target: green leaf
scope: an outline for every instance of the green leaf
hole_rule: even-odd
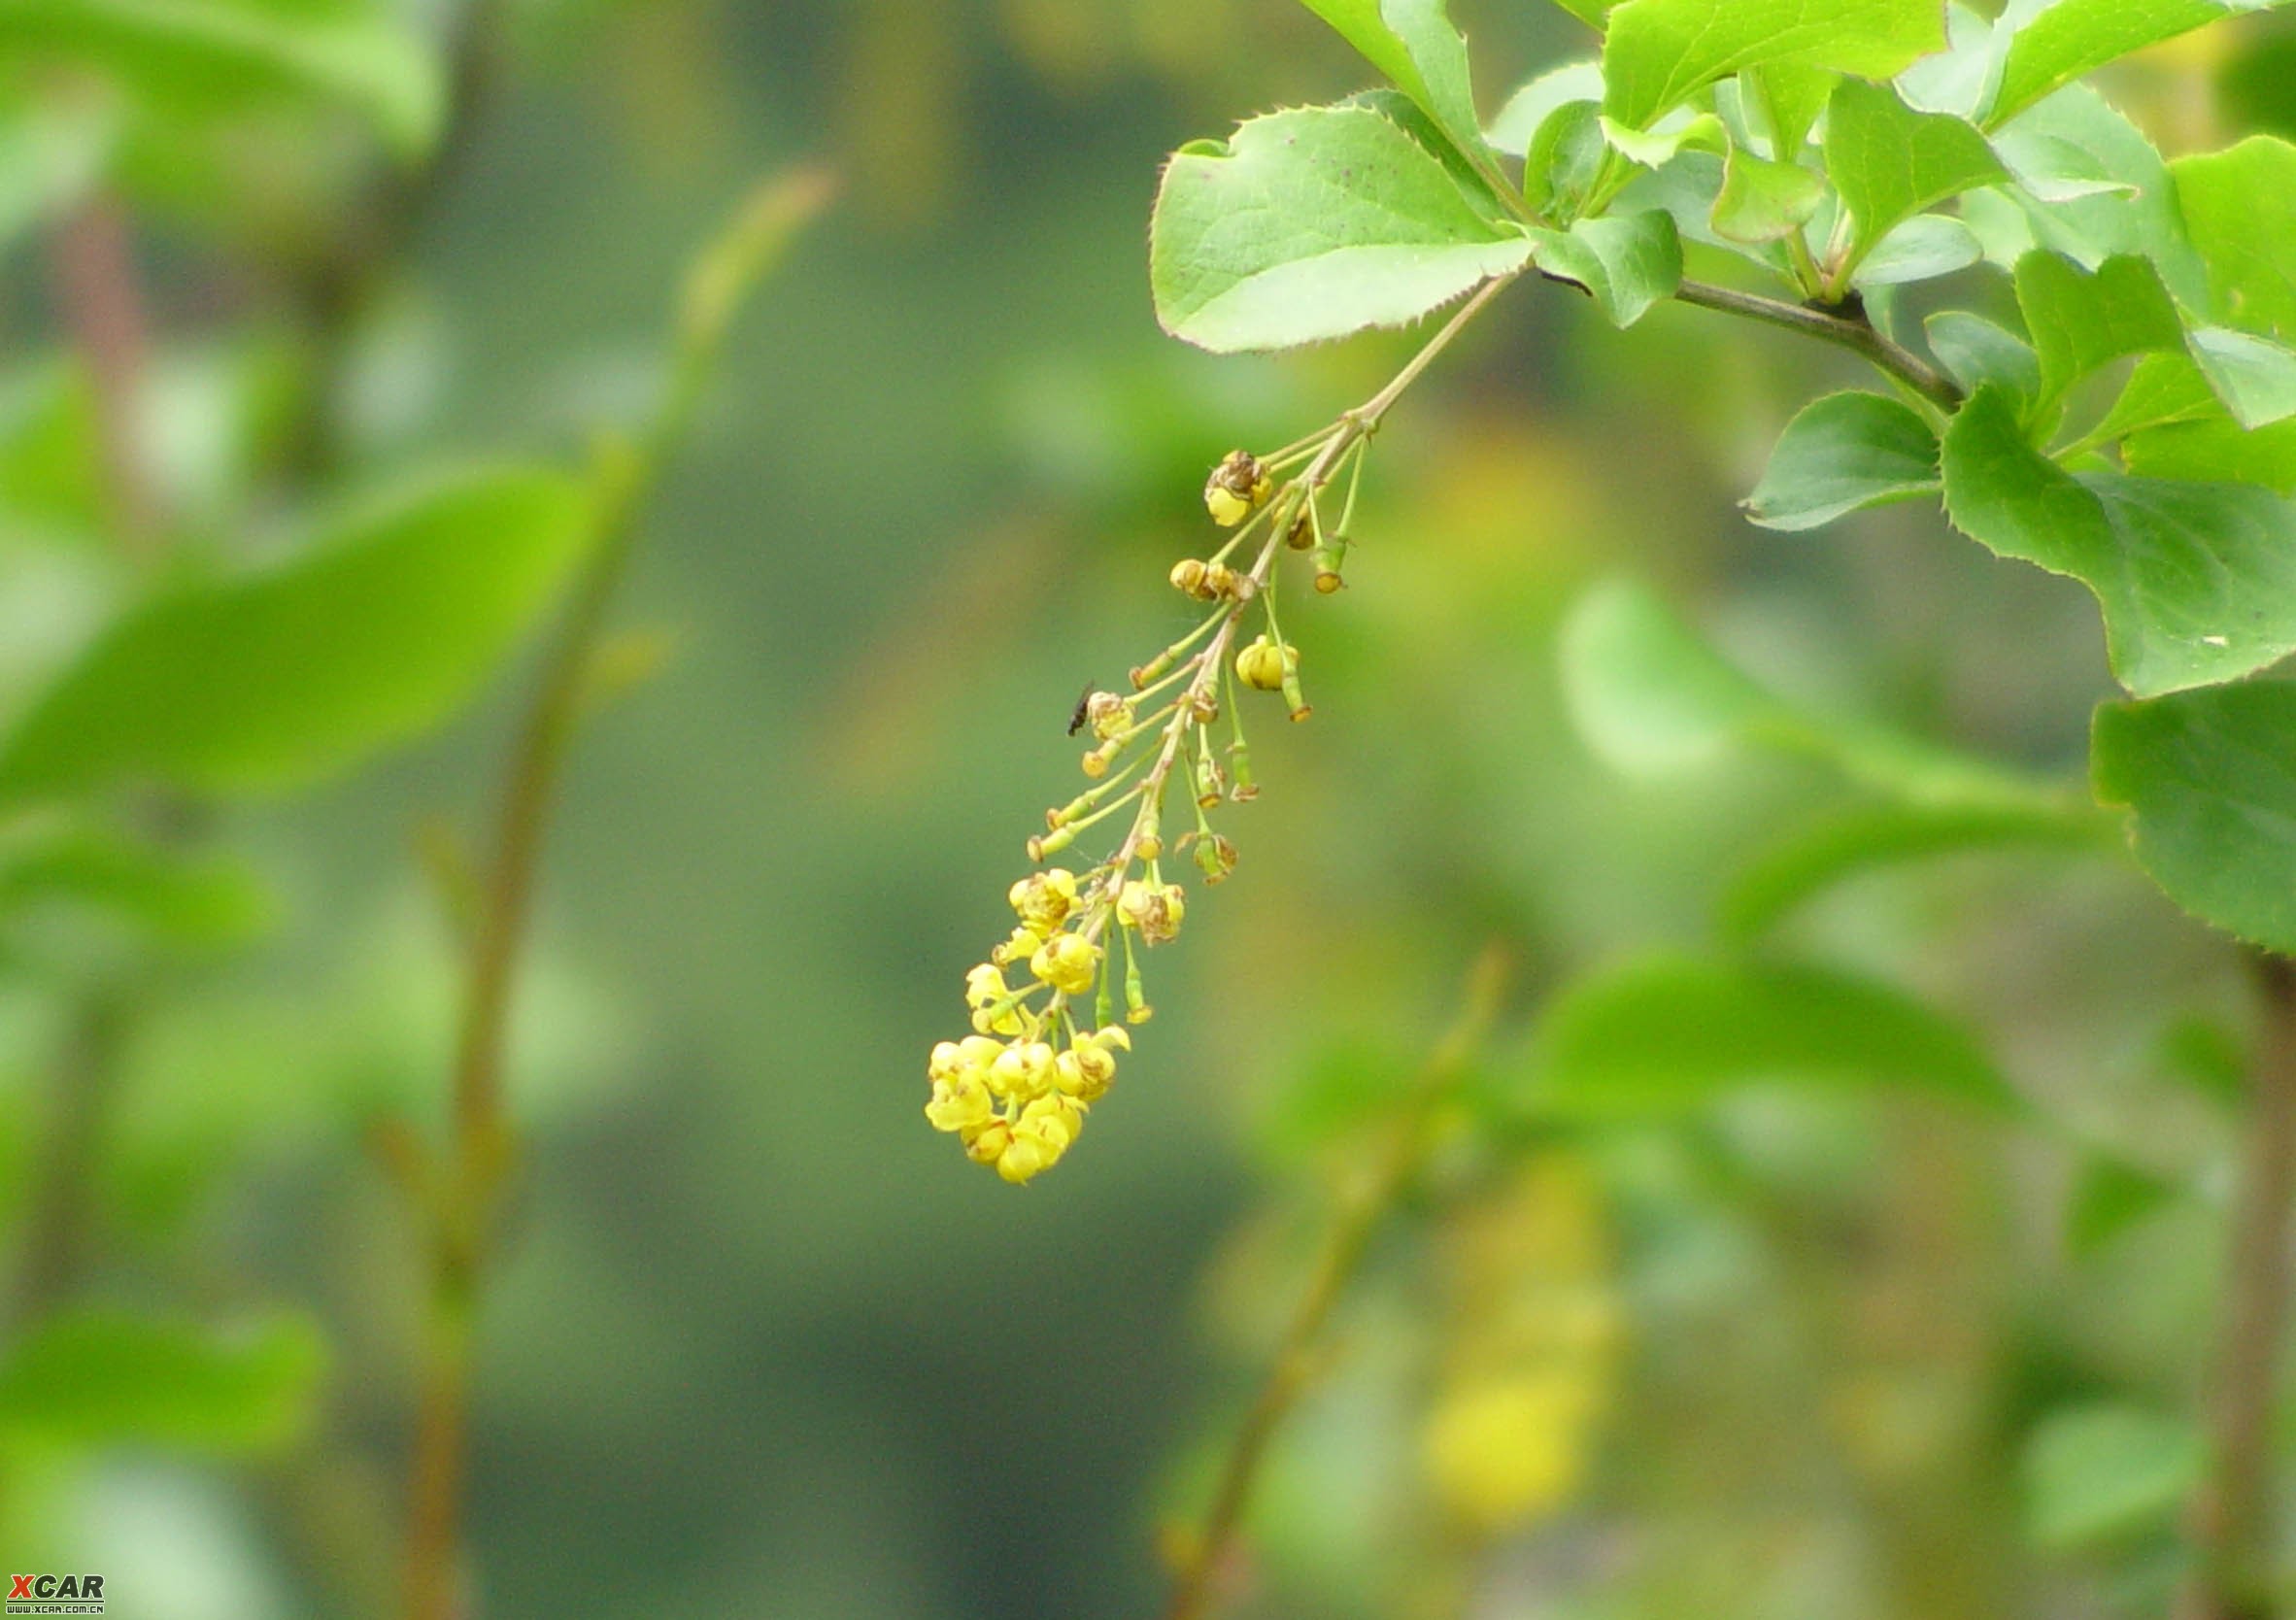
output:
[[[2009,394],[2022,403],[2037,398],[2041,388],[2040,362],[2028,343],[1995,322],[1966,311],[1947,310],[1929,317],[1924,331],[1938,362],[1965,392],[1972,393],[1988,385]]]
[[[2096,473],[2075,478],[2028,445],[2005,395],[1985,388],[1957,414],[1944,436],[1942,461],[1946,508],[1954,525],[1998,553],[2083,581],[2101,602],[2114,675],[2132,692],[2143,696],[2234,679],[2296,650],[2296,526],[2288,503],[2262,489]]]
[[[2088,85],[2076,85],[2052,95],[1999,130],[1993,146],[2022,182],[2001,194],[2013,198],[2034,244],[2060,252],[2090,270],[2116,254],[2147,259],[2176,299],[2195,309],[2206,307],[2209,275],[2190,239],[2170,170],[2144,133]],[[2093,189],[2109,182],[2126,189]]]
[[[30,908],[61,905],[104,913],[123,920],[154,938],[178,946],[206,947],[236,945],[261,931],[273,915],[273,898],[254,873],[239,861],[214,857],[199,858],[133,841],[92,827],[63,827],[21,838],[0,853],[0,920],[12,920]]]
[[[2068,1200],[2065,1234],[2068,1251],[2076,1260],[2091,1256],[2116,1236],[2176,1198],[2176,1189],[2159,1178],[2117,1160],[2094,1154],[2083,1160]]]
[[[1534,231],[1534,259],[1542,272],[1585,288],[1615,326],[1633,325],[1653,304],[1671,296],[1683,277],[1681,250],[1672,219],[1664,212],[1654,210],[1577,220],[1567,232]]]
[[[1622,125],[1640,130],[1706,85],[1748,68],[1782,64],[1887,78],[1943,45],[1942,8],[1929,0],[1863,0],[1857,5],[1817,7],[1801,0],[1627,0],[1610,14],[1604,54],[1606,115]]]
[[[2296,343],[2296,148],[2273,135],[2251,135],[2228,152],[2205,152],[2170,164],[2177,177],[2177,194],[2195,247],[2207,267],[2218,316]]]
[[[1487,134],[1488,144],[1496,151],[1518,156],[1527,154],[1533,141],[1549,117],[1564,106],[1583,102],[1599,107],[1604,94],[1600,61],[1589,60],[1567,64],[1536,77],[1523,84],[1508,99],[1493,120]]]
[[[1972,124],[1946,114],[1914,112],[1889,87],[1844,78],[1829,102],[1824,143],[1828,171],[1853,223],[1847,259],[1852,266],[1898,224],[1937,203],[1974,187],[2005,179],[2007,174],[1982,136]]]
[[[1570,611],[1559,637],[1566,699],[1576,726],[1592,748],[1616,768],[1631,774],[1655,775],[1700,766],[1736,745],[1752,744],[1817,759],[1863,785],[1911,804],[2060,806],[2059,790],[1852,717],[1814,712],[1766,690],[1708,647],[1648,589],[1629,580],[1610,580],[1589,590]]]
[[[1815,213],[1827,190],[1823,177],[1796,162],[1768,160],[1736,147],[1726,158],[1722,186],[1711,210],[1710,224],[1716,235],[1736,242],[1760,243],[1783,239],[1796,233]]]
[[[326,1356],[316,1326],[299,1317],[278,1317],[222,1330],[87,1309],[51,1317],[28,1329],[0,1359],[0,1433],[12,1439],[82,1447],[138,1444],[230,1452],[273,1446],[292,1439],[308,1422]]]
[[[1859,390],[1823,396],[1800,412],[1785,428],[1753,493],[1743,504],[1752,523],[1779,530],[1802,530],[1817,527],[1852,511],[1936,492],[1939,487],[1937,436],[1917,412],[1897,399]]]
[[[1487,153],[1474,102],[1466,41],[1447,19],[1442,0],[1301,0],[1302,4],[1322,17],[1396,85],[1419,105],[1462,152],[1478,159]]]
[[[1771,157],[1788,162],[1800,153],[1832,94],[1840,75],[1830,70],[1786,63],[1774,63],[1762,68],[1745,70],[1740,79],[1741,85],[1758,110],[1764,128],[1772,140]]]
[[[276,789],[307,781],[438,724],[465,700],[551,599],[591,536],[586,500],[573,481],[541,470],[512,469],[465,474],[356,513],[287,562],[263,573],[179,589],[131,613],[103,633],[0,741],[0,803],[75,793],[134,780],[155,780],[190,790]]]
[[[2223,327],[2201,325],[2187,332],[2187,351],[2242,428],[2256,428],[2296,415],[2296,354],[2265,339]]]
[[[1610,153],[1596,104],[1574,100],[1560,107],[1538,126],[1525,159],[1523,195],[1532,212],[1555,219],[1576,219],[1590,197]]]
[[[1977,263],[1983,253],[1977,238],[1960,220],[1937,214],[1925,214],[1904,220],[1867,253],[1857,267],[1851,284],[1864,290],[1935,279]]]
[[[1797,907],[1841,882],[1906,862],[1975,852],[2028,849],[2078,851],[2117,848],[2117,829],[2091,806],[2067,799],[2063,804],[1879,805],[1842,812],[1798,829],[1746,864],[1732,881],[1721,903],[1721,919],[1728,931],[1743,939],[1766,930]]]
[[[2172,423],[2131,434],[2122,443],[2123,463],[2133,472],[2165,479],[2247,483],[2277,490],[2283,495],[2296,494],[2296,421],[2285,421],[2253,430],[2245,430],[2221,414],[2218,419]]]
[[[2296,952],[2296,685],[2270,680],[2186,692],[2146,701],[2107,704],[2097,709],[2092,729],[2092,772],[2098,797],[2132,811],[2134,851],[2141,866],[2183,909],[2244,939],[2283,953]]]
[[[1810,965],[1708,960],[1660,952],[1598,971],[1570,985],[1552,999],[1535,1036],[1519,1101],[1536,1116],[1607,1117],[1664,1115],[1701,1107],[1744,1085],[1790,1083],[1840,1088],[1883,1084],[1912,1087],[2005,1113],[2017,1112],[2020,1102],[1963,1027],[1893,988]]]
[[[2098,1402],[2053,1412],[2039,1425],[2026,1442],[2023,1464],[2027,1530],[2035,1541],[2050,1551],[2067,1551],[2167,1523],[2201,1480],[2207,1461],[2207,1446],[2190,1423],[2124,1405]]]
[[[2164,424],[2222,417],[2223,409],[2206,376],[2187,354],[2160,352],[2144,355],[2133,369],[2126,385],[2105,417],[2083,437],[2086,442],[2103,443]]]
[[[2013,6],[2004,25],[2013,28],[1987,124],[1996,125],[2046,95],[2098,67],[2158,42],[2257,6],[2233,0],[2056,0],[2039,7],[2030,3]]]
[[[2044,399],[2052,399],[2099,366],[2126,354],[2183,347],[2183,326],[2157,273],[2148,261],[2125,255],[2108,259],[2091,274],[2058,253],[2043,252],[2027,254],[2016,263],[2015,279],[2018,301],[2040,360]]]
[[[1729,149],[1729,134],[1721,119],[1711,113],[1681,114],[1662,119],[1658,127],[1646,133],[1603,118],[1602,126],[1606,143],[1630,161],[1655,170],[1686,151],[1703,151],[1720,154]]]
[[[1225,148],[1182,150],[1166,164],[1151,226],[1151,279],[1159,320],[1171,334],[1215,352],[1281,349],[1375,326],[1405,323],[1529,259],[1531,244],[1485,219],[1438,162],[1392,122],[1365,107],[1294,110],[1248,120]]]
[[[345,106],[365,116],[402,155],[416,156],[433,145],[444,118],[445,86],[437,54],[390,5],[371,4],[333,6],[285,5],[256,0],[13,0],[0,8],[0,65],[13,60],[68,64],[113,76],[144,102],[216,104],[234,110],[261,99],[290,96]]]

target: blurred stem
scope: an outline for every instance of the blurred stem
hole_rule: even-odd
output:
[[[2264,1024],[2252,1074],[2246,1158],[2236,1192],[2210,1424],[2212,1471],[2193,1505],[2190,1528],[2197,1562],[2175,1609],[2178,1620],[2266,1620],[2275,1612],[2269,1556],[2275,1395],[2289,1311],[2290,1266],[2288,1230],[2292,1206],[2296,1206],[2296,963],[2258,951],[2251,958],[2260,988]]]
[[[1881,333],[1855,305],[1828,308],[1793,303],[1697,281],[1683,280],[1674,295],[1678,301],[1794,330],[1860,354],[1949,414],[1960,406],[1963,398],[1957,386],[1928,362]]]
[[[159,513],[141,441],[142,383],[149,353],[149,328],[135,272],[129,219],[117,200],[101,193],[77,208],[59,226],[53,244],[53,274],[61,314],[87,370],[93,394],[103,493],[119,542],[132,557],[148,560],[159,545]]]
[[[118,546],[133,563],[151,564],[161,551],[162,523],[143,446],[142,390],[149,351],[149,328],[136,273],[129,218],[116,199],[99,193],[63,220],[52,242],[52,271],[58,308],[88,376],[93,395],[100,489]],[[68,1294],[92,1254],[97,1208],[96,1174],[117,1087],[130,996],[115,982],[91,987],[71,1011],[55,1068],[49,1119],[28,1207],[15,1308],[27,1321],[51,1308]]]
[[[407,1620],[454,1620],[460,1546],[477,1304],[514,1148],[502,1087],[509,1014],[552,803],[570,741],[587,706],[591,671],[611,604],[635,549],[646,502],[685,436],[737,308],[797,230],[827,200],[829,182],[818,172],[799,171],[759,189],[725,234],[696,259],[681,308],[671,374],[662,403],[638,443],[610,442],[602,452],[593,548],[543,663],[512,754],[496,816],[492,856],[479,896],[452,1081],[450,1148],[442,1174],[432,1181],[431,1300],[419,1381],[405,1561]]]
[[[99,987],[73,1012],[56,1070],[51,1114],[39,1157],[40,1169],[29,1198],[15,1305],[19,1321],[28,1322],[52,1308],[66,1296],[86,1266],[93,1244],[100,1153],[118,1083],[119,1050],[125,1030],[125,1000],[117,987]]]
[[[1424,1159],[1429,1126],[1438,1107],[1450,1097],[1495,1018],[1509,965],[1504,951],[1493,945],[1470,971],[1460,1017],[1417,1076],[1365,1177],[1338,1212],[1303,1296],[1283,1334],[1274,1362],[1229,1445],[1209,1509],[1193,1545],[1186,1550],[1166,1612],[1167,1620],[1197,1620],[1210,1609],[1214,1583],[1276,1431],[1315,1377],[1328,1321],[1361,1267],[1370,1242],[1408,1189]]]
[[[313,367],[304,407],[297,416],[282,456],[288,474],[304,480],[330,470],[339,456],[336,416],[355,327],[432,204],[460,168],[471,147],[470,136],[498,78],[506,6],[503,0],[468,0],[457,19],[451,47],[446,114],[436,141],[421,161],[388,174],[373,190],[353,223],[309,270],[300,292],[309,326]]]

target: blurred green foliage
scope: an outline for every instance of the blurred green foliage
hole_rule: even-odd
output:
[[[1278,362],[1196,355],[1157,331],[1140,229],[1165,152],[1240,108],[1341,97],[1367,75],[1314,16],[1273,0],[424,4],[381,0],[27,0],[0,22],[0,1215],[10,1243],[0,1380],[0,1555],[11,1569],[99,1568],[127,1620],[391,1613],[425,1255],[378,1142],[440,1124],[462,964],[457,899],[542,632],[586,547],[596,444],[660,405],[687,258],[761,174],[827,161],[843,195],[728,341],[619,614],[633,680],[587,718],[556,824],[510,1049],[523,1174],[481,1327],[470,1525],[480,1613],[586,1614],[634,1580],[663,1615],[1119,1616],[1159,1601],[1158,1532],[1191,1520],[1327,1219],[1488,941],[1517,960],[1515,1000],[1343,1310],[1334,1358],[1278,1445],[1232,1586],[1242,1613],[1895,1618],[2157,1611],[2215,1288],[2247,996],[2226,952],[2140,880],[2078,792],[2086,712],[2109,673],[2081,590],[1960,546],[1904,506],[1817,539],[1750,528],[1736,507],[1795,407],[1854,365],[1662,303],[1624,335],[1561,288],[1473,329],[1378,439],[1344,593],[1295,608],[1316,720],[1265,739],[1239,870],[1164,962],[1158,1018],[1078,1162],[1018,1195],[963,1165],[922,1124],[922,1064],[1043,807],[1070,782],[1067,706],[1182,624],[1164,570],[1200,546],[1203,470],[1232,446],[1279,444],[1374,389],[1410,349],[1384,336]],[[2172,156],[2283,115],[2287,25],[2258,17],[2129,63],[2120,99]],[[1466,3],[1481,100],[1592,48],[1568,11]],[[2021,356],[1969,326],[1958,353],[2007,389]]]

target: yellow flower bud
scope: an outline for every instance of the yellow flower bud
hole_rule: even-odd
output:
[[[1216,523],[1228,528],[1241,522],[1272,491],[1272,479],[1256,457],[1243,450],[1232,451],[1214,468],[1205,485],[1204,497],[1207,510]]]
[[[1028,876],[1015,883],[1008,892],[1008,901],[1027,927],[1040,936],[1049,936],[1066,917],[1075,903],[1077,891],[1073,874],[1063,868],[1053,868]]]
[[[1055,1062],[1052,1047],[1041,1041],[1016,1041],[1002,1051],[991,1066],[987,1084],[991,1092],[1026,1102],[1042,1095],[1051,1085]]]
[[[1068,1097],[1054,1093],[1034,1101],[1025,1108],[1016,1129],[1018,1132],[1038,1134],[1055,1143],[1062,1152],[1074,1141],[1083,1127],[1083,1110],[1080,1104]]]
[[[977,1164],[996,1164],[1010,1144],[1011,1136],[1010,1128],[1001,1121],[993,1120],[983,1127],[961,1133],[967,1157]]]
[[[963,1077],[953,1080],[936,1080],[930,1097],[924,1110],[929,1121],[937,1131],[958,1131],[988,1123],[994,1112],[994,1101],[986,1086],[972,1077]]]
[[[1150,944],[1162,943],[1175,937],[1185,909],[1184,893],[1177,885],[1157,885],[1138,880],[1126,883],[1119,894],[1115,907],[1120,921],[1139,930],[1144,941]]]
[[[1029,958],[1043,944],[1042,938],[1026,927],[1015,928],[1009,939],[994,948],[991,953],[991,962],[1001,965]]]
[[[1190,557],[1175,563],[1169,573],[1169,583],[1177,590],[1190,596],[1200,596],[1207,568],[1202,560]]]
[[[1034,1129],[1015,1129],[1002,1152],[995,1162],[997,1174],[1008,1183],[1018,1185],[1025,1183],[1057,1162],[1065,1144],[1057,1142],[1047,1132]]]
[[[1112,1055],[1100,1046],[1082,1041],[1056,1059],[1055,1090],[1084,1101],[1094,1100],[1105,1093],[1115,1074],[1116,1063]]]
[[[1288,672],[1297,668],[1297,649],[1275,643],[1263,634],[1237,653],[1234,662],[1235,674],[1246,686],[1259,691],[1279,691]]]
[[[1096,979],[1101,955],[1100,949],[1075,933],[1063,933],[1048,942],[1030,957],[1030,970],[1057,990],[1072,996],[1089,993]]]

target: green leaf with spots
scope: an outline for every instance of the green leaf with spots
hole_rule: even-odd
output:
[[[2098,798],[2131,811],[2133,849],[2140,864],[2181,908],[2238,937],[2284,953],[2296,953],[2296,683],[2261,680],[2099,707],[2092,727],[2092,774]]]
[[[553,599],[593,535],[586,492],[567,477],[528,468],[460,473],[366,507],[338,522],[288,561],[259,573],[179,588],[129,613],[96,640],[0,741],[0,803],[14,804],[148,780],[203,791],[274,790],[309,781],[433,726],[466,700]]]
[[[1775,65],[1835,70],[1884,80],[1943,44],[1943,9],[1932,0],[1861,0],[1855,5],[1829,4],[1824,0],[1627,0],[1610,14],[1604,54],[1606,115],[1622,125],[1641,130],[1710,84],[1747,69]]]
[[[1917,412],[1897,399],[1868,392],[1850,391],[1824,396],[1804,409],[1786,427],[1757,487],[1744,504],[1750,520],[1763,526],[1785,530],[1812,529],[1855,510],[1934,493],[1939,488],[1937,435]]]
[[[2134,693],[2148,695],[2235,679],[2296,650],[2296,517],[2287,501],[2256,487],[2185,483],[2107,473],[2073,476],[2029,445],[2006,395],[1985,388],[1956,415],[1943,439],[1942,467],[1947,513],[1956,527],[1999,553],[2081,580],[2101,602],[2113,674]]]
[[[1391,121],[1366,107],[1290,110],[1245,122],[1228,145],[1185,148],[1166,164],[1151,225],[1151,280],[1159,320],[1171,334],[1216,352],[1287,348],[1371,327],[1408,322],[1499,274],[1519,268],[1532,253],[1527,238],[1486,219],[1435,157]]]
[[[1847,260],[1852,266],[1899,224],[1937,203],[1974,187],[2005,179],[2007,174],[1984,139],[1973,125],[1948,114],[1917,112],[1906,105],[1891,87],[1844,78],[1829,102],[1824,146],[1829,173],[1852,222]]]
[[[2254,136],[2225,151],[2178,158],[2171,167],[2190,238],[2205,264],[2216,315],[2236,324],[2296,343],[2296,147],[2274,136]]]
[[[1566,232],[1535,231],[1535,259],[1540,270],[1585,288],[1615,326],[1631,326],[1655,303],[1672,295],[1682,278],[1681,250],[1672,219],[1663,212],[1656,210],[1579,220]]]

